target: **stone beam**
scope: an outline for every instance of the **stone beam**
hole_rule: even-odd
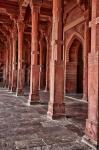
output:
[[[85,21],[85,17],[83,16],[79,18],[68,25],[65,25],[64,28],[64,32],[65,32],[78,25]]]
[[[0,3],[0,12],[1,14],[5,14],[11,16],[9,17],[13,19],[18,17],[17,16],[17,15],[19,11],[19,8],[18,3],[6,2],[5,2],[1,0]]]

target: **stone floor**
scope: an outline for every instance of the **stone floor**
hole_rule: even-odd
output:
[[[23,97],[16,97],[15,94],[9,92],[5,89],[0,88],[0,150],[91,150],[91,149],[81,142],[82,137],[84,134],[85,120],[87,112],[87,104],[83,102],[75,101],[65,97],[66,107],[66,118],[60,120],[54,121],[56,120],[50,120],[46,117],[48,101],[49,94],[44,92],[40,92],[40,94],[41,104],[37,105],[31,106],[30,107],[26,105],[27,101],[27,94]]]

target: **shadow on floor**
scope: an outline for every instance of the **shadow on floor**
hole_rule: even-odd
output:
[[[42,104],[31,106],[30,107],[26,105],[27,101],[27,96],[20,97],[16,97],[13,93],[9,93],[7,90],[0,88],[0,150],[92,150],[81,142],[81,141],[84,134],[85,122],[85,120],[87,116],[87,105],[86,103],[70,100],[72,99],[65,98],[66,108],[66,118],[64,118],[60,120],[52,120],[48,119],[46,115],[47,113],[47,109],[48,105],[49,93],[44,92],[40,91],[40,99],[42,103]]]

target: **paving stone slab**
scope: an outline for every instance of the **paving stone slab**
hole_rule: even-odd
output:
[[[86,103],[75,101],[72,100],[65,97],[66,109],[66,118],[59,120],[51,120],[46,117],[48,106],[47,106],[49,99],[49,93],[44,92],[40,91],[40,94],[41,104],[33,106],[28,107],[26,104],[29,96],[17,97],[13,94],[15,93],[10,93],[2,88],[0,88],[0,150],[91,150],[90,148],[85,145],[81,142],[82,138],[83,134],[84,136],[85,121],[87,114],[87,107]]]

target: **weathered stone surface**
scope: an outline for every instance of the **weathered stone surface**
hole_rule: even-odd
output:
[[[41,104],[28,107],[26,104],[27,100],[27,97],[16,97],[12,94],[3,89],[0,88],[0,144],[1,150],[54,150],[90,150],[90,148],[86,146],[81,142],[82,136],[84,133],[84,128],[86,113],[86,103],[77,102],[69,99],[65,98],[66,106],[66,111],[68,118],[66,118],[59,120],[52,120],[48,119],[46,115],[47,113],[47,106],[49,94],[44,92],[40,92],[40,98],[42,102],[42,106]],[[75,109],[75,114],[74,112]]]

